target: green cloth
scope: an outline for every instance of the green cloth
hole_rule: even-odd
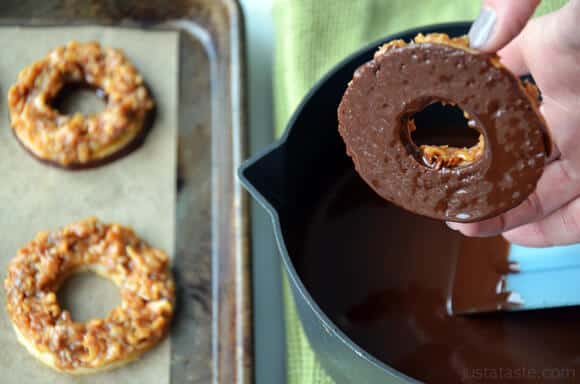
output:
[[[343,58],[370,42],[390,34],[418,26],[436,23],[474,19],[477,15],[481,3],[475,0],[274,0],[273,12],[275,27],[274,83],[275,127],[278,136],[282,133],[291,114],[314,83]],[[283,286],[285,306],[288,384],[329,384],[333,383],[318,365],[298,318],[288,282],[284,277]],[[559,8],[566,0],[544,0],[537,13],[544,13]]]

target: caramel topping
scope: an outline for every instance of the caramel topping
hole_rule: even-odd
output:
[[[485,143],[484,136],[480,134],[478,139],[478,143],[468,148],[466,147],[460,148],[447,145],[422,145],[418,147],[421,154],[421,159],[424,165],[435,170],[443,168],[452,168],[464,166],[471,164],[481,157],[485,148]],[[407,124],[410,133],[416,130],[414,119],[410,119]],[[470,117],[468,113],[464,111],[464,115],[468,120]],[[441,102],[445,105],[450,103]]]
[[[484,148],[484,139],[483,135],[480,135],[477,144],[469,148],[458,148],[445,145],[439,146],[425,145],[421,145],[419,149],[422,153],[423,162],[429,167],[438,170],[444,167],[449,168],[464,166],[468,165],[476,161],[483,154]]]
[[[395,48],[401,48],[413,44],[423,44],[425,43],[442,44],[476,53],[476,51],[469,48],[469,40],[466,35],[453,38],[445,34],[437,33],[432,33],[426,35],[420,34],[416,35],[414,39],[409,43],[408,43],[401,39],[393,40],[379,47],[379,49],[375,52],[374,57],[380,56],[389,50]]]

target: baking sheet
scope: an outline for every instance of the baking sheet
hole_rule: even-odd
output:
[[[0,27],[0,136],[0,240],[0,275],[4,280],[6,266],[19,247],[31,239],[40,230],[53,229],[94,214],[105,222],[116,222],[132,226],[144,239],[173,256],[175,231],[177,110],[178,100],[178,31],[149,31],[108,27]],[[74,39],[80,41],[96,40],[105,46],[121,47],[140,71],[154,95],[157,106],[157,115],[154,125],[143,146],[129,155],[108,165],[96,169],[72,172],[50,167],[35,160],[18,145],[9,128],[6,95],[21,68],[44,56],[50,49]],[[135,362],[113,371],[96,375],[76,377],[58,373],[36,361],[17,341],[5,311],[5,294],[0,294],[0,370],[2,383],[147,383],[162,384],[169,383],[170,368],[169,339]],[[102,305],[112,300],[116,303],[119,295],[109,290],[97,292],[85,290],[87,294],[86,306]],[[103,292],[115,294],[103,298]]]

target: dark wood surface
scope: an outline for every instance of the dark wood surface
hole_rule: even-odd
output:
[[[252,320],[251,287],[247,199],[234,174],[245,154],[245,122],[242,18],[239,4],[234,0],[4,0],[0,4],[0,24],[41,25],[101,24],[135,28],[168,28],[181,31],[180,44],[180,68],[178,162],[176,229],[176,242],[174,268],[179,291],[177,312],[171,335],[171,383],[229,383],[249,384],[253,381]]]

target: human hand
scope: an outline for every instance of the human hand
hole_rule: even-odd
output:
[[[580,32],[580,0],[571,0],[559,10],[544,16],[529,20],[540,0],[485,0],[482,12],[473,25],[469,35],[472,47],[491,52],[497,51],[503,64],[518,75],[531,73],[542,94],[543,101],[540,110],[546,120],[555,147],[552,151],[551,162],[546,166],[534,192],[519,206],[501,215],[481,222],[468,224],[448,223],[450,227],[470,236],[491,236],[501,234],[511,242],[528,246],[544,246],[570,244],[580,242]]]

